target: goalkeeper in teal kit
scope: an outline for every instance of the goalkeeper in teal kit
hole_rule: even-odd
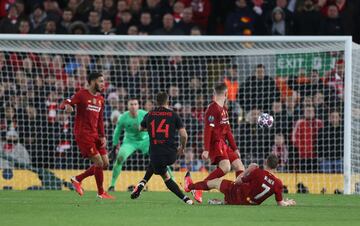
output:
[[[137,99],[129,99],[128,104],[128,111],[124,112],[119,118],[113,135],[113,147],[118,146],[121,132],[124,130],[125,132],[123,141],[117,154],[116,160],[113,167],[112,177],[110,186],[108,190],[110,191],[114,191],[116,182],[121,172],[123,164],[125,163],[128,157],[138,150],[144,155],[148,155],[149,149],[149,137],[147,131],[139,131],[140,124],[147,113],[148,112],[139,108],[139,104]]]

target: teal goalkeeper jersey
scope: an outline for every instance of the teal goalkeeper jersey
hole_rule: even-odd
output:
[[[138,112],[137,117],[132,117],[129,111],[127,111],[120,116],[117,122],[117,123],[113,136],[113,146],[116,146],[119,142],[119,138],[122,131],[125,130],[124,138],[124,142],[136,142],[145,140],[149,139],[148,134],[146,131],[139,131],[140,124],[147,113],[147,111],[139,109]]]

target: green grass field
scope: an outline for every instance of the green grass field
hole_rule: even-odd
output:
[[[0,226],[78,226],[105,225],[109,226],[122,225],[126,226],[135,225],[154,225],[158,226],[167,225],[171,226],[180,225],[195,225],[199,226],[224,225],[228,226],[233,225],[241,226],[246,225],[300,225],[304,226],[313,225],[340,225],[344,226],[351,225],[360,225],[360,196],[326,195],[288,195],[299,203],[296,207],[276,207],[273,197],[261,206],[211,206],[206,203],[209,198],[223,198],[220,193],[204,193],[204,200],[205,204],[190,206],[184,204],[169,192],[144,192],[139,200],[131,200],[128,193],[121,192],[115,193],[116,201],[105,200],[96,200],[94,192],[88,192],[82,197],[77,196],[74,192],[56,191],[0,191]]]

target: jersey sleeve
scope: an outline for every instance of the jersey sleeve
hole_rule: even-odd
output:
[[[79,104],[81,101],[81,91],[79,91],[72,96],[72,97],[67,99],[63,101],[62,106],[66,105],[67,104],[73,106]]]
[[[181,119],[178,114],[174,113],[175,121],[175,128],[179,130],[179,129],[184,128],[184,125]]]
[[[282,197],[283,190],[283,186],[281,181],[277,181],[276,184],[275,189],[274,187],[275,200],[278,202],[283,200],[283,195]]]
[[[98,131],[99,137],[105,137],[104,120],[104,110],[105,106],[103,98],[101,101],[102,101],[102,105],[101,109],[99,113],[98,124]]]
[[[113,146],[114,146],[118,145],[120,137],[121,132],[122,132],[124,127],[123,126],[123,121],[124,115],[120,116],[117,122],[115,129],[113,133],[112,142]]]
[[[140,124],[141,127],[145,129],[147,128],[147,124],[146,121],[147,123],[148,114],[148,112],[144,117]]]
[[[220,119],[218,113],[211,108],[208,108],[205,114],[205,118],[204,133],[204,145],[205,151],[209,151],[211,143],[211,139],[213,131],[219,124],[220,123]]]

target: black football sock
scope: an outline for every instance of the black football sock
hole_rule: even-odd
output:
[[[144,177],[141,182],[143,182],[145,184],[149,181],[154,173],[153,167],[152,167],[150,163],[147,169]]]
[[[186,200],[184,200],[185,196],[176,183],[171,179],[170,179],[166,181],[165,182],[165,183],[168,189],[171,191],[177,196],[181,199],[186,202]]]

